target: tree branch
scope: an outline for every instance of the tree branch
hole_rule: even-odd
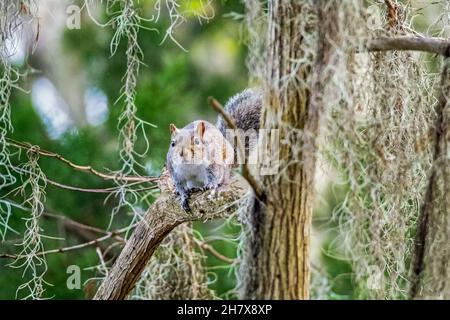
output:
[[[382,37],[370,39],[366,42],[366,49],[371,52],[383,51],[398,50],[402,50],[421,51],[433,53],[441,55],[447,58],[450,54],[450,41],[446,39],[440,38],[417,37],[407,36],[399,36],[397,37]]]
[[[7,137],[7,141],[12,145],[18,148],[29,150],[33,149],[41,155],[47,157],[54,158],[62,162],[76,170],[92,174],[105,180],[114,180],[128,182],[155,182],[159,179],[156,177],[127,176],[114,175],[106,174],[98,171],[94,169],[90,166],[85,166],[76,164],[56,153],[49,151],[44,150],[27,142],[16,141],[16,140]]]
[[[49,218],[57,219],[62,220],[66,228],[79,229],[85,230],[96,233],[106,235],[110,233],[110,231],[109,231],[79,222],[65,216],[58,214],[53,213],[48,211],[44,211],[43,216]],[[119,241],[125,243],[125,239],[117,235],[121,232],[115,231],[116,235],[114,238]],[[93,239],[89,239],[88,241],[92,240]],[[133,227],[128,227],[131,228]]]
[[[120,300],[125,298],[133,288],[136,282],[153,254],[163,239],[179,224],[190,221],[204,221],[228,216],[236,207],[238,200],[244,195],[248,188],[244,180],[235,174],[229,184],[219,187],[216,198],[212,199],[214,191],[210,190],[200,193],[193,194],[190,201],[191,213],[187,213],[182,209],[174,192],[172,182],[168,174],[164,172],[160,180],[161,194],[148,210],[144,218],[137,226],[105,280],[101,284],[94,298],[98,300]]]
[[[222,261],[228,264],[232,264],[236,262],[236,259],[233,259],[226,256],[217,251],[213,246],[203,241],[196,239],[195,240],[196,244],[202,249],[207,251],[211,253],[213,256]]]
[[[114,231],[109,232],[107,231],[105,235],[101,237],[91,240],[87,242],[67,247],[58,248],[45,251],[37,253],[37,256],[43,256],[56,253],[62,253],[76,250],[92,246],[97,246],[104,241],[112,238],[116,238],[119,234],[123,233],[133,227],[127,227]],[[22,259],[28,257],[25,255],[0,254],[0,258]]]
[[[47,177],[45,181],[56,187],[67,190],[74,191],[89,193],[106,193],[108,194],[116,192],[122,187],[119,186],[107,188],[85,188],[67,185],[52,180]],[[156,185],[153,186],[140,188],[138,189],[133,189],[134,192],[146,191],[158,189]],[[137,182],[133,182],[134,185]],[[144,182],[146,181],[141,181]]]

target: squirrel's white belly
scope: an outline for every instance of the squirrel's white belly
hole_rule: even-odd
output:
[[[174,168],[175,173],[181,181],[183,181],[185,186],[189,189],[196,188],[201,188],[205,186],[208,180],[207,173],[207,168],[205,165],[197,164],[181,164]]]

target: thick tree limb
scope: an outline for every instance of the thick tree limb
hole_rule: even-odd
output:
[[[397,37],[383,37],[371,39],[367,41],[366,45],[366,49],[371,52],[381,51],[400,50],[422,51],[426,52],[435,53],[447,57],[450,55],[450,41],[446,39],[438,38],[419,37],[403,36]]]
[[[248,186],[240,176],[235,175],[229,184],[220,187],[216,196],[212,190],[202,193],[193,194],[190,201],[191,213],[186,213],[181,207],[179,201],[172,189],[172,182],[166,174],[160,181],[161,194],[148,210],[144,218],[137,226],[108,275],[101,285],[94,299],[99,300],[120,300],[125,298],[132,289],[156,249],[164,238],[178,225],[185,222],[198,220],[202,221],[225,217],[234,211],[238,200],[247,191]]]

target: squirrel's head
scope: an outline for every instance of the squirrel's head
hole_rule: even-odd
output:
[[[192,123],[192,125],[181,129],[178,129],[174,124],[170,124],[171,141],[169,149],[173,163],[178,164],[206,164],[208,161],[206,151],[206,122],[201,120]]]

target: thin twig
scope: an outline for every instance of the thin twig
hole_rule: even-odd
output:
[[[248,181],[258,199],[260,199],[263,197],[264,193],[260,185],[253,175],[251,174],[247,164],[245,160],[245,150],[240,139],[238,137],[237,141],[237,145],[238,149],[239,157],[242,161],[242,165],[241,165],[243,177]],[[213,108],[217,112],[223,117],[230,129],[237,130],[236,124],[234,120],[224,108],[216,99],[212,97],[208,97],[208,102]]]
[[[46,178],[46,181],[50,184],[60,188],[68,190],[75,191],[90,193],[113,193],[117,191],[122,188],[120,186],[107,188],[84,188],[66,185],[67,184],[62,184]],[[138,192],[151,190],[158,189],[158,185],[153,185],[155,186],[145,187],[133,190],[134,192]]]
[[[98,245],[96,248],[96,252],[99,258],[99,260],[106,276],[108,276],[108,268],[106,266],[101,248]]]
[[[106,235],[92,240],[87,242],[71,246],[48,250],[43,252],[41,252],[37,255],[46,255],[56,253],[62,253],[76,250],[91,246],[98,246],[99,243],[103,241],[107,240],[116,236],[118,234],[115,232],[110,232],[110,233]],[[19,258],[24,258],[20,256],[19,256]]]
[[[77,191],[89,193],[113,193],[121,189],[121,186],[112,187],[108,188],[85,188],[73,186],[68,185],[57,182],[46,177],[46,181],[50,184],[59,188],[73,191]],[[33,173],[18,167],[12,166],[7,166],[19,173],[25,173],[29,175],[33,175]],[[153,186],[141,188],[132,191],[138,192],[141,191],[157,189],[158,187],[157,185],[153,185]],[[145,182],[144,180],[140,182],[133,182],[126,186],[128,186]]]
[[[36,255],[38,256],[42,256],[55,253],[62,253],[79,249],[95,245],[97,245],[101,242],[111,238],[116,235],[112,233],[102,237],[80,244],[68,247],[59,248],[37,253]],[[0,258],[5,258],[18,259],[27,258],[27,256],[25,255],[0,254]]]
[[[66,184],[59,183],[48,178],[46,178],[46,182],[47,182],[52,185],[59,188],[74,191],[76,191],[88,193],[111,193],[117,191],[118,187],[108,188],[104,189],[100,188],[84,188],[66,185]]]
[[[206,250],[212,254],[214,256],[220,260],[221,260],[229,264],[232,264],[236,262],[236,260],[228,257],[220,253],[216,250],[215,251],[214,247],[207,243],[198,239],[195,239],[196,244],[202,249]]]
[[[44,210],[43,214],[42,212],[43,217],[51,218],[56,219],[63,220],[64,224],[73,226],[82,229],[88,230],[96,233],[105,235],[110,233],[109,231],[96,227],[89,225],[84,224],[80,222],[74,220],[61,214],[54,213],[47,210]],[[31,209],[20,204],[10,201],[7,202],[12,206],[24,211],[30,212]],[[125,243],[125,239],[118,235],[114,238],[123,243]],[[18,242],[22,241],[22,239],[17,239]]]
[[[17,141],[11,138],[7,138],[10,144],[20,148],[28,150],[33,149],[41,155],[47,157],[54,158],[79,171],[90,173],[101,178],[105,180],[112,180],[128,182],[156,182],[158,179],[158,177],[152,177],[130,176],[111,175],[102,173],[94,169],[90,166],[85,166],[76,164],[56,153],[36,148],[32,144],[25,142]]]
[[[53,249],[42,252],[37,253],[37,256],[44,256],[50,254],[58,253],[62,253],[76,250],[84,248],[91,246],[97,246],[101,242],[115,237],[119,234],[126,232],[130,228],[134,227],[136,224],[130,227],[127,227],[114,231],[109,232],[105,235],[96,239],[83,243],[67,247]],[[25,255],[0,254],[0,258],[5,258],[18,259],[27,258],[27,256]]]
[[[88,230],[99,234],[103,234],[105,235],[110,233],[109,231],[89,225],[84,224],[74,220],[65,216],[54,213],[48,212],[49,211],[44,211],[43,216],[47,217],[61,220],[66,224],[74,226],[78,228]],[[121,242],[125,243],[125,239],[121,237],[117,234],[114,238]]]

